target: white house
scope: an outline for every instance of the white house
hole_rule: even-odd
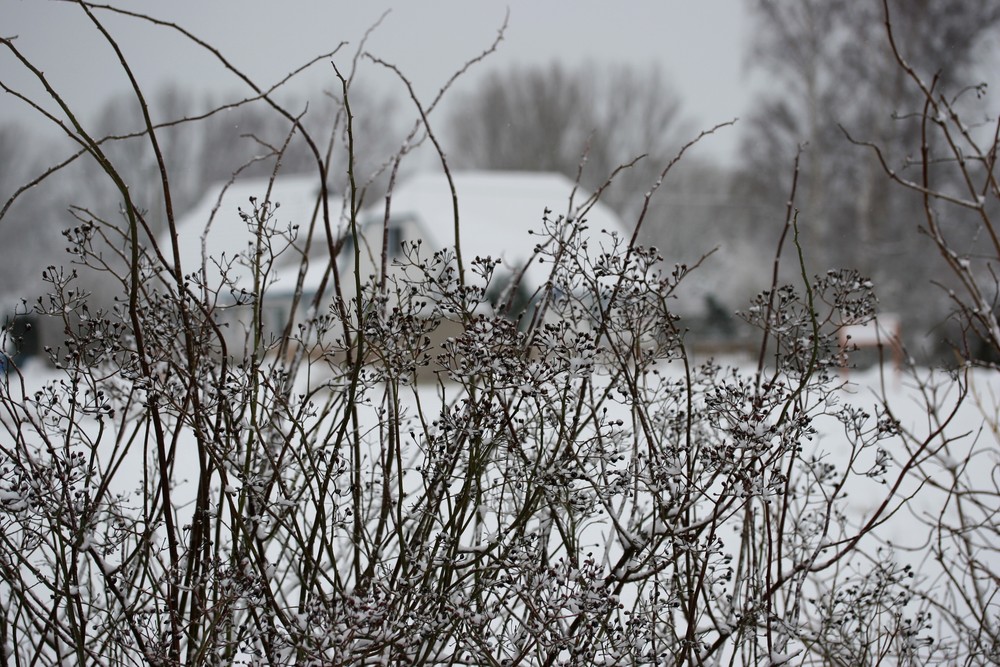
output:
[[[222,185],[210,192],[178,225],[178,239],[184,271],[190,273],[204,264],[207,288],[218,291],[219,304],[237,303],[265,283],[265,325],[275,327],[286,320],[304,256],[303,235],[320,208],[319,188],[316,178],[295,176],[275,178],[268,199],[279,207],[269,209],[263,227],[272,237],[271,249],[288,248],[273,258],[265,251],[262,256],[268,271],[255,273],[247,259],[257,256],[258,246],[254,229],[261,221],[253,215],[252,196],[260,207],[268,191],[268,179],[240,180],[222,193]],[[536,172],[464,171],[452,174],[457,195],[462,252],[466,267],[476,255],[501,259],[501,271],[517,272],[532,258],[547,209],[551,220],[584,217],[592,234],[601,230],[624,232],[620,218],[603,203],[590,201],[590,195],[561,174]],[[454,211],[452,194],[447,180],[442,173],[426,173],[405,180],[395,188],[389,201],[389,257],[398,259],[401,242],[422,239],[421,250],[427,254],[454,246]],[[363,211],[359,218],[363,277],[379,273],[386,204],[383,200]],[[300,318],[331,264],[322,221],[317,226],[304,279]],[[353,276],[353,248],[339,197],[329,203],[335,234],[345,242],[337,261],[342,276]],[[551,267],[533,262],[526,267],[523,282],[533,288],[544,282]],[[343,297],[353,298],[353,280],[343,280]]]

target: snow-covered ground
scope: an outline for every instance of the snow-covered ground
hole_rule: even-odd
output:
[[[1000,374],[979,368],[963,374],[961,380],[953,373],[922,369],[904,373],[874,368],[842,375],[843,386],[834,399],[872,411],[884,401],[910,437],[895,439],[885,446],[890,459],[898,465],[905,461],[915,442],[928,439],[927,455],[921,457],[918,476],[892,490],[883,483],[860,475],[850,478],[855,487],[844,489],[858,521],[862,521],[890,497],[896,503],[914,496],[906,511],[900,512],[878,530],[881,536],[901,547],[918,547],[924,535],[913,530],[915,518],[929,519],[942,509],[942,490],[918,481],[922,476],[946,486],[954,476],[963,476],[973,488],[995,490],[1000,478]],[[461,396],[458,385],[428,383],[400,392],[401,412],[413,416],[419,400],[423,406],[448,404]],[[820,431],[811,445],[815,454],[838,466],[846,466],[850,448],[843,440],[843,428],[832,420],[819,420]],[[111,485],[112,492],[131,493],[151,462],[144,455],[124,457]],[[22,370],[25,395],[30,397],[46,385],[67,380],[65,374],[40,361],[30,361]],[[174,473],[178,495],[174,502],[183,507],[185,491],[198,476],[197,457],[179,455]],[[11,393],[20,393],[18,376],[10,374]],[[379,418],[375,408],[366,411],[373,427]],[[180,451],[193,449],[192,442],[178,442]],[[750,377],[754,370],[746,366],[739,371]],[[935,413],[928,411],[928,401],[937,406]],[[666,372],[678,372],[678,367],[672,365]],[[886,475],[891,480],[892,462]],[[963,389],[967,395],[959,402]],[[89,424],[84,418],[79,425]]]
[[[935,524],[959,528],[963,522],[972,529],[976,558],[985,572],[1000,572],[1000,564],[990,510],[1000,511],[997,499],[1000,452],[997,424],[1000,420],[1000,374],[976,369],[957,375],[939,371],[920,370],[910,373],[874,369],[841,376],[842,388],[826,399],[830,405],[849,404],[875,414],[883,401],[906,435],[882,442],[883,452],[851,462],[853,448],[845,439],[843,425],[830,417],[817,418],[818,434],[805,447],[804,455],[812,455],[842,470],[851,465],[857,474],[849,476],[843,492],[847,499],[847,525],[864,528],[875,511],[885,516],[860,545],[869,556],[881,553],[877,547],[893,546],[898,562],[915,566],[919,583],[930,592],[942,591],[949,581],[976,586],[969,573],[944,571],[935,556],[935,540],[946,555],[952,547],[944,543],[956,533],[934,531]],[[152,453],[138,448],[123,457],[114,437],[104,435],[98,457],[119,466],[110,480],[110,493],[137,494],[146,476],[154,473]],[[189,432],[190,440],[178,440],[172,502],[181,517],[194,499],[199,470],[193,438]],[[430,414],[461,397],[458,384],[426,384],[404,389],[399,395],[401,416],[416,417],[418,406]],[[23,395],[30,397],[49,386],[66,380],[66,374],[34,361],[23,368]],[[616,533],[609,525],[592,524],[583,536],[597,547]],[[384,417],[375,406],[362,408],[360,430],[378,429]],[[418,449],[403,452],[402,459],[415,469],[422,462]],[[421,477],[414,473],[401,488],[408,493],[419,493]],[[612,563],[623,542],[619,532],[614,550],[604,544],[604,559]],[[16,501],[14,489],[4,487],[2,500],[9,506]],[[10,375],[11,394],[22,395],[19,376]],[[83,428],[97,438],[97,422],[85,417]],[[676,364],[662,368],[665,377],[676,377],[680,367]],[[885,465],[885,475],[866,475],[874,465]],[[621,405],[622,415],[608,414],[607,419],[628,418],[628,408]],[[313,420],[336,420],[340,415],[319,415]],[[970,522],[985,522],[982,536]],[[749,378],[754,369],[743,367],[737,371]],[[488,525],[479,539],[492,540]],[[904,476],[898,474],[903,464],[912,467]],[[378,387],[369,392],[377,404]]]

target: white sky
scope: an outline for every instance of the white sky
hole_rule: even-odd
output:
[[[512,64],[546,64],[556,59],[569,63],[658,64],[679,92],[685,114],[698,130],[741,115],[750,103],[743,60],[748,22],[743,0],[523,0],[500,2],[457,0],[290,1],[247,0],[136,0],[118,5],[174,21],[214,45],[260,84],[270,85],[290,69],[344,41],[352,43],[335,58],[344,67],[362,34],[390,7],[392,11],[368,43],[368,50],[397,65],[411,78],[422,98],[430,98],[457,67],[491,43],[509,6],[510,24],[500,51],[463,81],[467,87],[477,74]],[[109,94],[127,90],[127,81],[107,44],[79,8],[70,3],[35,0],[0,0],[0,33],[19,36],[16,45],[49,76],[53,85],[90,119]],[[147,93],[170,81],[200,91],[243,93],[242,85],[207,55],[171,32],[104,13],[97,14],[119,41]],[[24,68],[5,50],[0,53],[0,77],[7,85],[35,94]],[[737,131],[730,129],[700,149],[724,160],[734,152]],[[302,89],[319,90],[333,86],[332,70],[324,61],[302,79]],[[18,100],[0,93],[0,119],[29,120]]]

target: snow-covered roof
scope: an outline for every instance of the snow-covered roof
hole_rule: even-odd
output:
[[[451,176],[458,196],[461,246],[466,263],[477,255],[499,258],[508,270],[518,270],[530,259],[535,247],[543,238],[538,235],[543,229],[543,217],[547,209],[552,222],[561,217],[578,218],[591,193],[576,188],[574,182],[559,173],[508,171],[458,171]],[[444,173],[427,173],[418,175],[404,182],[392,192],[390,213],[393,220],[415,219],[425,246],[435,250],[454,246],[454,216],[452,194]],[[591,237],[603,230],[623,232],[623,225],[617,215],[603,203],[598,202],[585,211],[584,217]],[[550,268],[533,263],[525,276],[532,284],[541,284]],[[368,225],[380,227],[384,218],[384,204],[367,210],[365,218]]]
[[[462,250],[467,264],[475,255],[499,258],[508,271],[520,270],[539,243],[546,209],[552,221],[564,216],[576,219],[590,196],[562,174],[541,172],[463,171],[452,173],[458,195]],[[220,278],[214,261],[233,260],[254,238],[238,211],[252,212],[251,196],[260,204],[268,193],[268,178],[239,179],[222,193],[223,184],[215,185],[178,224],[178,241],[184,273],[191,273],[200,268],[202,256],[208,257],[207,276],[210,285],[218,285]],[[429,251],[454,246],[454,218],[451,191],[443,173],[419,174],[401,183],[391,195],[391,219],[396,222],[408,220]],[[318,202],[319,186],[316,176],[282,176],[274,179],[269,200],[280,204],[269,223],[278,231],[299,224],[303,232],[312,219]],[[584,216],[592,236],[602,230],[623,232],[621,221],[611,209],[599,202],[588,207]],[[275,265],[272,278],[277,281],[272,288],[281,291],[294,287],[301,255],[289,251]],[[380,230],[384,216],[384,201],[364,211],[361,218],[367,230]],[[304,283],[307,290],[315,286],[326,267],[325,261],[313,259]],[[534,284],[541,284],[550,268],[536,263],[530,266],[525,279]],[[239,266],[230,269],[230,276],[241,287],[249,282],[249,271]],[[340,203],[331,201],[331,214],[340,217]],[[314,241],[323,251],[326,247],[321,238]]]

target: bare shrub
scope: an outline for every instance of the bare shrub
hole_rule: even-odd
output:
[[[924,622],[939,636],[948,638],[938,652],[948,660],[968,664],[993,664],[1000,655],[1000,632],[996,586],[1000,565],[996,517],[1000,509],[996,471],[997,401],[989,386],[1000,355],[1000,330],[997,323],[998,284],[996,274],[1000,250],[996,224],[1000,192],[995,174],[1000,137],[1000,125],[995,112],[985,109],[985,84],[967,86],[941,71],[929,74],[917,68],[928,66],[911,42],[905,52],[900,44],[896,15],[884,1],[884,23],[895,64],[916,106],[896,111],[897,122],[904,124],[907,136],[917,137],[903,158],[878,141],[851,140],[873,152],[887,177],[922,208],[919,230],[931,240],[941,259],[936,289],[944,293],[953,307],[948,340],[956,367],[954,380],[944,383],[915,373],[914,378],[928,421],[902,433],[908,449],[927,447],[913,471],[911,483],[924,486],[922,503],[930,509],[914,514],[922,526],[914,531],[928,561],[939,563],[938,577],[910,594],[922,597],[929,612]],[[942,427],[960,410],[955,396],[968,397],[966,409],[978,411],[984,426],[969,439],[946,438]]]
[[[877,399],[844,400],[838,330],[870,321],[875,307],[872,283],[851,270],[811,276],[791,203],[781,239],[798,250],[800,287],[773,284],[744,313],[761,330],[760,364],[749,370],[692,360],[671,301],[697,264],[664,269],[657,250],[636,244],[650,194],[630,235],[587,228],[588,196],[539,212],[535,256],[550,271],[518,311],[510,284],[493,290],[498,260],[410,242],[392,264],[385,233],[380,267],[371,277],[360,270],[359,210],[365,183],[354,172],[350,77],[338,71],[347,162],[333,165],[296,116],[260,90],[259,95],[288,120],[286,143],[304,141],[316,160],[318,192],[313,220],[285,220],[269,189],[241,207],[250,242],[231,262],[205,257],[201,266],[182,266],[170,202],[170,172],[159,162],[170,237],[141,244],[146,221],[131,199],[127,180],[63,104],[67,130],[102,165],[121,196],[124,223],[81,217],[67,233],[69,266],[46,269],[47,290],[34,309],[62,323],[63,340],[49,348],[54,371],[14,368],[0,389],[0,591],[0,639],[6,664],[745,664],[918,662],[939,657],[937,641],[925,642],[926,613],[935,600],[914,594],[907,566],[879,548],[878,527],[908,502],[897,494],[943,446],[949,415],[940,401],[928,408],[936,428],[922,438],[911,435]],[[324,277],[309,308],[275,328],[263,320],[274,258],[289,252],[300,259],[295,301],[305,300],[304,276],[318,265]],[[430,119],[438,100],[426,105],[410,93],[418,118],[408,141],[385,165],[393,172],[423,136],[438,147]],[[77,284],[80,271],[108,272],[118,286],[110,306],[99,308]],[[350,186],[339,206],[325,191],[329,171],[346,169]],[[859,519],[847,497],[861,489],[876,501]],[[228,312],[238,313],[242,336],[227,336]],[[145,113],[145,134],[157,154],[156,129]],[[455,206],[455,237],[463,231]],[[222,278],[209,280],[214,261]],[[0,40],[16,56],[16,42]]]

